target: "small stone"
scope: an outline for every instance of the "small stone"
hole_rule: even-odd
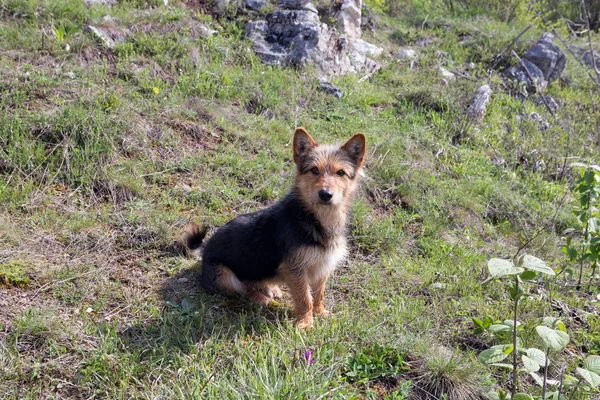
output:
[[[448,81],[454,80],[455,78],[455,74],[449,71],[443,67],[439,67],[438,70],[442,76],[442,77]]]
[[[329,82],[325,80],[321,80],[319,89],[338,98],[339,99],[341,99],[343,95],[343,91]]]
[[[474,96],[473,100],[471,104],[467,110],[467,116],[476,122],[481,122],[485,116],[487,104],[488,104],[492,93],[492,89],[489,85],[485,84],[478,88]]]
[[[397,57],[400,59],[405,59],[412,60],[417,58],[417,54],[415,50],[409,48],[407,49],[402,49],[397,53]]]
[[[110,35],[105,29],[100,27],[96,27],[92,25],[88,25],[87,29],[91,32],[98,38],[100,39],[103,44],[107,47],[111,49],[115,47],[115,42]]]
[[[84,0],[84,4],[89,7],[95,4],[106,5],[112,6],[117,4],[117,0]]]
[[[421,38],[415,41],[415,45],[419,47],[425,47],[435,43],[435,39],[428,37],[424,38]]]
[[[545,95],[541,97],[536,97],[535,102],[538,105],[542,105],[546,106],[546,105],[554,112],[556,112],[560,107],[558,103],[550,96],[546,95]]]
[[[92,307],[88,307],[86,310],[86,314],[87,312],[88,314],[93,312],[94,311]]]
[[[246,0],[245,5],[246,3],[246,8],[256,11],[261,11],[259,10],[266,6],[266,1],[264,0]]]
[[[530,119],[539,123],[540,126],[543,130],[547,130],[550,126],[550,124],[542,117],[536,112],[532,112],[529,116]]]

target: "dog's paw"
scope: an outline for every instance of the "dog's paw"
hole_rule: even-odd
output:
[[[331,315],[331,312],[323,307],[319,307],[321,308],[315,308],[314,311],[315,314],[327,318]]]
[[[313,320],[312,316],[307,316],[297,320],[297,327],[301,329],[307,329],[312,328],[313,324]]]

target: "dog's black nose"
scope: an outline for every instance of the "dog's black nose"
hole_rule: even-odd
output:
[[[320,190],[318,193],[318,195],[321,201],[326,202],[330,201],[333,196],[333,194],[331,191],[327,190]]]

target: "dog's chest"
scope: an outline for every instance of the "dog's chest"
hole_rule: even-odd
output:
[[[347,257],[348,252],[345,238],[340,238],[335,241],[325,248],[317,248],[313,250],[314,259],[308,269],[311,280],[315,281],[330,275],[339,263]]]

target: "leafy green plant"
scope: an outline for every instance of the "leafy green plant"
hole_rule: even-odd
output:
[[[354,383],[365,384],[374,379],[385,377],[391,377],[399,375],[405,370],[404,357],[398,350],[390,347],[377,344],[373,344],[366,347],[351,357],[346,365],[344,375],[348,381]]]
[[[509,394],[501,389],[488,395],[493,399],[501,400],[510,399],[514,400],[553,399],[558,400],[573,397],[565,397],[568,392],[572,396],[580,391],[593,393],[600,384],[600,357],[593,355],[586,357],[581,368],[577,366],[576,371],[583,381],[566,374],[562,380],[548,379],[549,353],[562,351],[570,342],[564,323],[559,319],[552,317],[544,317],[541,325],[536,326],[536,331],[544,346],[543,350],[533,347],[525,348],[518,335],[521,325],[518,319],[518,302],[529,295],[521,288],[524,282],[537,279],[539,274],[556,275],[541,259],[528,255],[516,258],[516,264],[508,260],[494,258],[488,261],[488,268],[491,276],[484,283],[512,275],[512,283],[509,287],[509,295],[513,303],[513,320],[494,321],[489,317],[484,319],[472,318],[478,332],[486,332],[500,339],[501,342],[509,342],[496,345],[480,353],[479,357],[482,362],[512,371],[513,383]],[[535,397],[529,393],[519,392],[519,381],[517,376],[521,373],[526,373],[541,387],[541,394]],[[511,363],[502,362],[512,355]],[[554,387],[554,391],[547,391],[548,387]]]
[[[592,280],[599,278],[596,273],[600,256],[600,212],[597,207],[600,197],[600,167],[596,165],[589,165],[578,163],[573,163],[571,167],[579,167],[579,178],[575,181],[574,192],[578,196],[579,205],[573,209],[579,224],[578,234],[581,234],[581,239],[577,242],[573,242],[573,236],[568,236],[562,250],[569,260],[579,264],[578,288],[581,287],[584,265],[590,265],[592,269],[588,287],[591,285]],[[574,232],[574,229],[570,229],[564,232],[567,234]]]
[[[569,342],[569,336],[562,330],[547,326],[550,322],[564,328],[564,324],[559,321],[544,320],[545,325],[538,326],[536,330],[546,345],[546,353],[536,348],[524,348],[518,336],[519,327],[518,314],[519,302],[529,295],[522,289],[521,284],[537,278],[538,274],[555,275],[554,271],[538,258],[528,255],[517,257],[516,262],[495,258],[489,260],[488,265],[490,276],[484,283],[485,284],[503,277],[512,277],[512,283],[509,287],[509,296],[513,303],[513,319],[493,324],[489,320],[483,321],[477,319],[473,320],[477,328],[505,338],[508,333],[511,339],[509,343],[500,344],[483,351],[480,355],[480,360],[486,363],[511,370],[513,374],[513,382],[511,393],[513,399],[526,398],[527,394],[518,393],[518,373],[526,372],[535,377],[540,378],[536,373],[543,367],[544,373],[542,384],[544,393],[547,384],[546,373],[550,349],[558,351],[565,347]],[[508,394],[500,390],[498,393],[494,393],[494,398],[505,399]],[[506,359],[512,355],[512,363],[501,363]]]

